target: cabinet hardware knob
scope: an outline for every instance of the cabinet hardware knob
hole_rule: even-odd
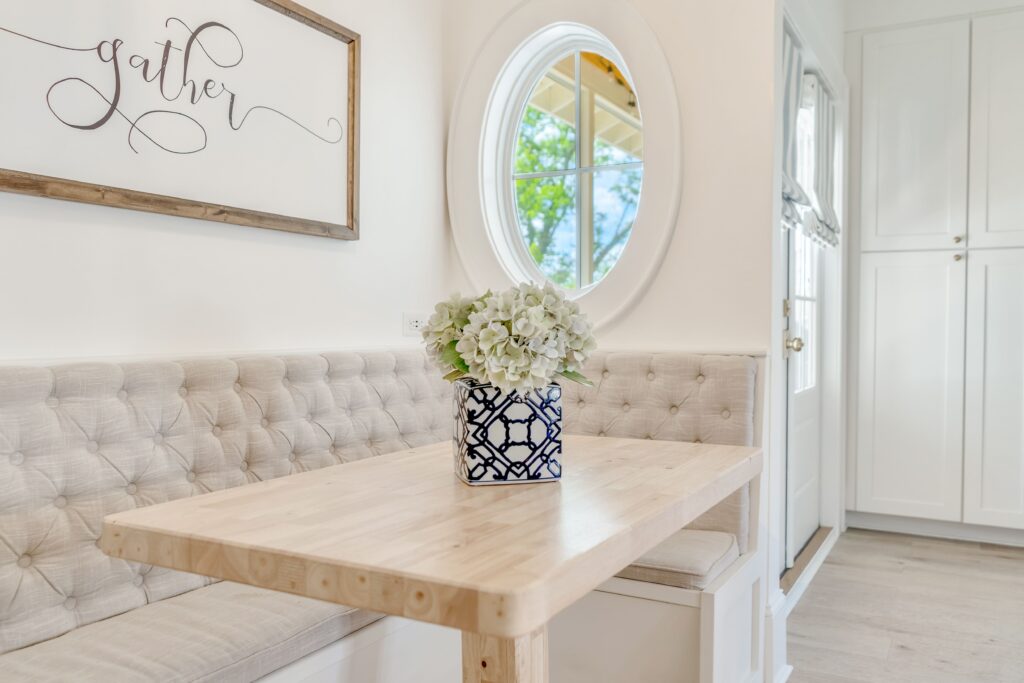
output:
[[[961,254],[955,254],[953,258],[954,258],[954,261],[960,261],[965,257]]]
[[[785,344],[786,348],[798,353],[804,348],[804,341],[799,337],[795,337],[790,339],[787,339]]]
[[[954,243],[958,244],[962,242],[964,238],[963,237],[963,236],[958,235],[953,238]]]

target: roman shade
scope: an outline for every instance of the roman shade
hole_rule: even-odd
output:
[[[815,168],[812,192],[814,197],[814,215],[809,217],[807,222],[815,238],[827,245],[838,246],[840,227],[837,213],[834,207],[835,183],[836,118],[834,101],[825,83],[817,74],[809,73],[803,76],[804,101],[813,108],[815,119]]]
[[[838,214],[834,205],[835,183],[836,129],[836,106],[828,87],[818,74],[809,72],[805,74],[800,44],[788,28],[784,32],[783,48],[784,82],[783,122],[782,224],[784,228],[802,230],[817,243],[824,246],[838,246],[840,229]],[[808,155],[814,159],[800,158],[798,135],[799,118],[802,109],[813,111],[813,149]],[[813,173],[800,165],[813,163]]]
[[[797,143],[796,139],[797,119],[801,102],[802,88],[803,62],[799,44],[788,29],[784,31],[783,46],[783,60],[785,83],[783,106],[783,148],[782,197],[782,223],[785,228],[796,229],[802,225],[802,216],[811,206],[811,202],[807,194],[797,180]]]

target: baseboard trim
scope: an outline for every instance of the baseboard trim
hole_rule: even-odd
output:
[[[1018,547],[1024,547],[1024,530],[1018,530],[933,520],[920,519],[854,511],[846,511],[846,523],[849,528],[854,528],[946,539],[976,542]]]
[[[797,555],[793,566],[785,571],[780,578],[780,586],[784,594],[789,594],[797,582],[808,568],[832,532],[833,527],[819,527],[805,546]]]
[[[787,617],[799,602],[838,540],[840,534],[838,528],[831,528],[824,540],[813,554],[803,571],[785,595],[783,606],[784,612]]]

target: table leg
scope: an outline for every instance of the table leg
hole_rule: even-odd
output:
[[[548,683],[549,677],[547,627],[544,626],[526,635],[511,639],[487,636],[463,631],[462,636],[463,683]]]

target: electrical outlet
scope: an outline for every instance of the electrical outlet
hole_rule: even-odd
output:
[[[420,337],[422,331],[426,326],[429,318],[429,314],[403,313],[403,336]]]

